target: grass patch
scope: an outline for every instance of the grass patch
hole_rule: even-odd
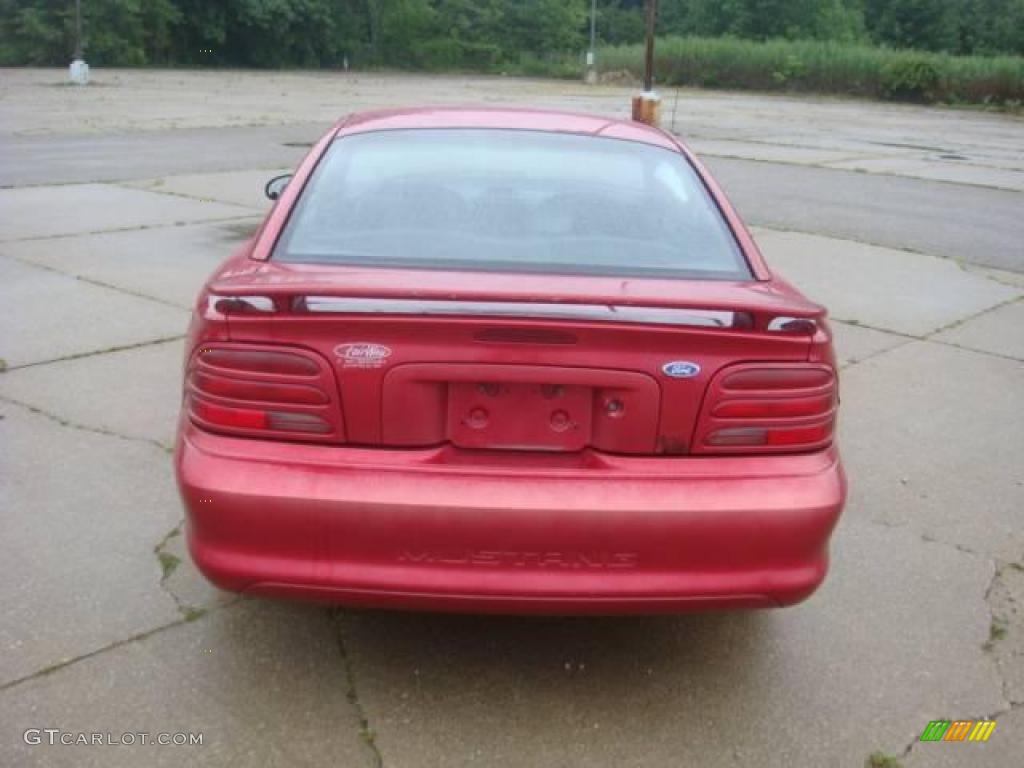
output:
[[[1001,616],[994,616],[991,621],[989,637],[983,646],[984,650],[991,651],[998,642],[1007,636],[1008,630],[1008,622],[1006,618]]]
[[[189,606],[183,606],[180,610],[186,622],[192,622],[202,617],[207,613],[206,609]]]
[[[771,40],[760,42],[730,38],[668,37],[657,40],[654,68],[660,85],[828,94],[908,102],[989,105],[1016,110],[1024,104],[1024,56],[961,56],[824,41]],[[626,71],[639,78],[643,70],[643,47],[637,44],[602,48],[599,59],[601,71]],[[558,77],[567,70],[565,62],[547,73]],[[574,65],[578,76],[581,67]]]
[[[162,578],[165,579],[169,578],[181,563],[181,559],[175,555],[167,552],[159,551],[157,555],[162,571]]]
[[[902,763],[897,757],[880,752],[874,752],[866,759],[864,764],[865,768],[902,768]]]

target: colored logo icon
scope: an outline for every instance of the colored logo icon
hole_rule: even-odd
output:
[[[920,737],[920,741],[974,741],[983,742],[988,740],[996,725],[996,721],[981,720],[977,721],[943,721],[930,721]]]

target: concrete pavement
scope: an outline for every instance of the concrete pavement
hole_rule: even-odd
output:
[[[192,296],[213,265],[241,241],[266,206],[257,193],[264,174],[251,171],[150,177],[122,183],[7,189],[0,198],[0,295],[4,308],[0,338],[0,504],[6,513],[0,563],[0,762],[15,765],[182,765],[507,766],[552,765],[862,766],[873,752],[897,757],[905,766],[1012,766],[1024,750],[1024,625],[1020,608],[1024,595],[1024,321],[1024,289],[1014,273],[963,269],[953,260],[814,234],[758,228],[754,232],[770,263],[833,310],[842,374],[841,442],[851,481],[851,501],[834,541],[832,572],[824,587],[804,605],[773,612],[638,619],[524,619],[363,613],[235,598],[212,589],[194,571],[184,551],[169,452],[178,405],[183,333]],[[22,739],[28,727],[90,732],[203,732],[203,746],[35,746]],[[930,719],[983,717],[999,722],[987,745],[916,742]],[[75,216],[52,218],[56,204]]]
[[[817,233],[953,258],[966,262],[1024,271],[1024,218],[1020,214],[1020,193],[1004,189],[923,180],[883,173],[863,173],[809,164],[766,160],[776,155],[776,145],[750,144],[749,158],[701,154],[749,224]],[[327,122],[282,126],[207,128],[93,136],[70,134],[22,137],[15,136],[0,144],[0,187],[96,181],[128,182],[158,187],[172,178],[178,186],[201,184],[188,190],[214,196],[218,191],[204,184],[222,172],[248,170],[255,177],[247,195],[258,194],[264,181],[277,169],[294,167],[309,146],[330,127]],[[680,135],[700,152],[704,144],[680,128]],[[221,202],[240,203],[213,196]]]
[[[1020,214],[1020,192],[1024,191],[1024,119],[1015,115],[830,99],[802,99],[770,94],[743,94],[683,89],[664,93],[665,124],[706,158],[749,224],[802,231],[949,257],[965,262],[1024,272],[1024,218]],[[99,181],[156,180],[161,177],[292,166],[332,123],[352,111],[402,105],[473,104],[560,108],[627,118],[632,90],[628,87],[501,77],[428,77],[392,74],[96,71],[96,88],[83,91],[62,87],[62,70],[2,70],[0,97],[6,105],[0,119],[0,187]]]

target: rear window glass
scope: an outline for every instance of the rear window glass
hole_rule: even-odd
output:
[[[448,269],[689,278],[746,279],[751,275],[731,231],[690,164],[676,152],[640,143],[607,138],[533,131],[488,129],[424,129],[364,133],[337,139],[330,147],[303,192],[273,254],[280,261]]]

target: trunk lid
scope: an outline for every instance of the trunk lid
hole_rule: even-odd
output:
[[[587,448],[623,454],[687,453],[708,381],[723,366],[743,361],[806,361],[811,346],[811,335],[768,332],[768,324],[777,317],[820,319],[824,311],[780,280],[741,282],[628,279],[605,277],[331,267],[251,262],[228,264],[207,288],[215,301],[220,297],[259,297],[263,311],[227,311],[230,340],[297,345],[316,351],[331,363],[339,385],[347,442],[371,446],[416,447],[448,443],[467,449],[574,452]]]

